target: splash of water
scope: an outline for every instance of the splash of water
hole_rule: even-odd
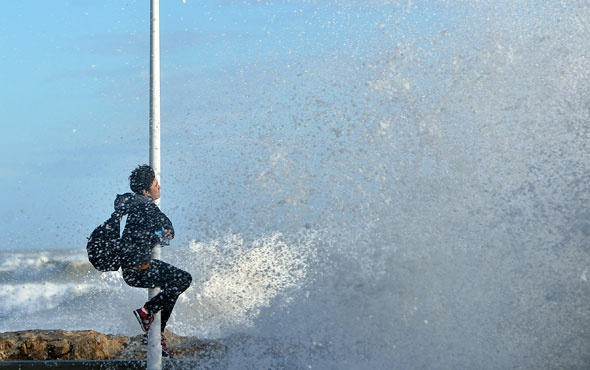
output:
[[[588,368],[589,297],[588,266],[590,151],[589,101],[590,61],[588,50],[590,7],[576,0],[551,3],[524,1],[430,2],[422,3],[383,1],[328,3],[339,8],[340,22],[348,24],[360,11],[368,19],[360,36],[306,59],[242,69],[231,88],[212,91],[237,97],[208,121],[176,128],[188,139],[166,167],[187,177],[181,179],[185,193],[170,194],[166,204],[191,204],[173,211],[176,229],[195,233],[195,241],[163,250],[164,259],[190,271],[195,283],[180,299],[169,327],[180,334],[223,338],[230,350],[220,368],[306,368],[343,369],[475,368],[479,369]],[[100,293],[96,299],[72,291],[73,303],[52,308],[61,318],[88,311],[104,299],[129,312],[145,301],[145,296],[125,286],[118,275],[85,276],[80,282],[93,282]],[[107,331],[130,333],[138,329],[123,318],[109,325]],[[115,310],[106,313],[104,318],[120,316]],[[48,262],[31,258],[30,266]],[[75,324],[88,329],[81,317]]]
[[[236,103],[236,111],[253,105],[260,108],[242,112],[253,124],[225,122],[241,136],[229,152],[218,152],[220,159],[198,152],[213,168],[227,166],[228,156],[240,164],[212,182],[220,186],[206,191],[205,198],[220,200],[216,207],[230,210],[223,219],[235,228],[259,235],[280,230],[286,235],[312,229],[314,253],[285,305],[266,300],[239,331],[260,339],[281,356],[266,358],[277,366],[339,368],[514,368],[559,367],[582,368],[590,362],[585,354],[589,289],[586,278],[590,221],[585,205],[589,200],[588,99],[590,60],[587,50],[589,7],[576,1],[547,4],[538,1],[394,3],[378,1],[359,6],[339,2],[345,15],[358,11],[376,20],[367,23],[363,39],[347,41],[349,46],[327,51],[313,60],[292,62],[288,70],[271,69],[269,76],[243,75],[245,103]],[[236,291],[224,288],[224,275],[230,287],[250,273],[221,268],[211,283],[203,284],[210,297],[229,297]],[[235,361],[260,360],[261,353],[244,349]],[[199,132],[209,141],[229,142],[214,132]],[[201,201],[203,225],[216,223],[204,214],[212,209]],[[254,84],[268,90],[246,93]],[[299,345],[305,348],[296,356],[290,350]],[[260,292],[254,288],[251,302],[256,302]],[[235,259],[257,265],[246,257]]]
[[[259,315],[261,310],[272,305],[288,305],[292,299],[285,292],[298,289],[306,279],[308,264],[313,255],[313,245],[288,242],[279,232],[247,243],[240,235],[234,234],[206,243],[193,241],[186,250],[175,254],[180,257],[179,262],[191,272],[197,281],[179,300],[189,306],[185,309],[180,308],[176,315],[184,324],[174,327],[188,334],[210,337],[217,337],[227,332],[229,327],[233,331],[250,328]],[[196,333],[189,330],[183,325],[187,322],[199,322],[201,326],[194,326]]]

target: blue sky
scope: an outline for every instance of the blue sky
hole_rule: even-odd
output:
[[[148,162],[149,1],[39,1],[3,1],[0,5],[0,43],[4,49],[0,56],[3,145],[0,150],[0,186],[5,199],[0,214],[0,231],[9,238],[2,248],[44,249],[82,247],[89,232],[109,214],[115,194],[127,191],[127,175],[136,165]],[[194,218],[183,207],[193,207],[210,212],[209,218],[228,216],[214,214],[216,209],[227,207],[214,203],[222,198],[225,205],[237,202],[227,197],[249,197],[229,180],[215,186],[207,181],[229,177],[243,158],[255,164],[260,153],[252,148],[252,126],[258,120],[267,120],[274,104],[277,119],[287,119],[302,109],[288,100],[298,80],[298,96],[305,96],[339,74],[346,75],[345,60],[361,61],[375,39],[380,22],[387,23],[400,8],[375,2],[339,1],[221,1],[165,0],[160,5],[161,26],[163,209],[188,223]],[[402,26],[425,33],[437,13],[430,10],[427,22],[415,11]],[[206,193],[212,186],[225,187],[214,197],[198,200],[185,198]],[[245,177],[252,177],[264,170],[253,165]],[[337,67],[331,60],[337,60],[343,64]]]

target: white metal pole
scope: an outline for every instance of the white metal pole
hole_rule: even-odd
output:
[[[151,0],[150,43],[150,114],[149,118],[150,124],[150,165],[154,170],[157,179],[161,184],[160,173],[160,56],[159,33],[159,0]],[[147,367],[148,370],[160,370],[162,366],[161,337],[160,329],[161,323],[161,316],[159,311],[155,316],[154,322],[151,325],[148,336]],[[152,259],[160,259],[161,252],[159,246],[155,246],[152,251]],[[160,292],[160,288],[148,289],[148,297],[151,299]],[[161,202],[157,199],[156,203],[159,207]]]

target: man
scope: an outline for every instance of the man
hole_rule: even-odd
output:
[[[189,273],[157,259],[151,259],[152,247],[174,238],[174,230],[171,222],[153,201],[160,198],[160,186],[151,167],[147,165],[140,165],[129,175],[130,187],[133,192],[117,196],[115,203],[115,209],[128,214],[121,240],[121,265],[123,278],[127,284],[133,287],[148,288],[160,287],[161,291],[142,307],[133,312],[140,324],[146,338],[155,314],[161,310],[162,353],[165,357],[170,355],[165,338],[163,334],[167,323],[179,295],[189,288],[193,278]]]

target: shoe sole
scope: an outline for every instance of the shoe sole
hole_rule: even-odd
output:
[[[144,333],[148,331],[146,330],[145,330],[142,318],[141,317],[138,313],[137,311],[133,311],[134,315],[135,316],[137,320],[140,325],[140,326]]]

